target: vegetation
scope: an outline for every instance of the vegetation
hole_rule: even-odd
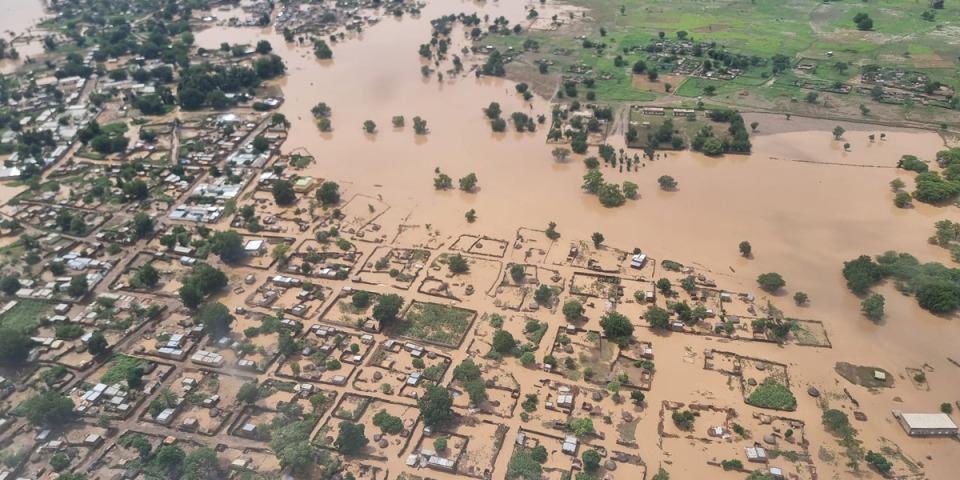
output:
[[[627,317],[617,312],[609,312],[602,317],[600,321],[600,325],[604,333],[610,340],[619,344],[624,345],[630,342],[634,329],[633,325]]]
[[[686,431],[690,431],[693,429],[695,418],[694,414],[689,410],[676,410],[671,414],[671,418],[675,425],[681,430]]]
[[[960,308],[960,270],[946,267],[939,263],[929,263],[921,264],[913,255],[889,251],[873,259],[865,255],[844,263],[843,274],[851,291],[859,295],[865,295],[873,285],[886,278],[893,279],[898,290],[906,294],[914,295],[920,307],[935,314],[948,314]]]
[[[439,427],[451,421],[453,417],[453,413],[451,409],[453,401],[449,391],[442,387],[431,385],[426,388],[426,392],[418,401],[418,405],[425,425],[434,428]]]
[[[764,290],[770,292],[775,292],[784,287],[786,283],[780,274],[773,272],[768,273],[764,273],[758,276],[757,281],[759,286]]]
[[[772,377],[768,377],[760,384],[755,388],[746,401],[748,404],[763,408],[768,408],[780,410],[792,411],[796,409],[797,405],[796,399],[790,390],[783,384]]]
[[[885,298],[882,295],[874,293],[866,297],[861,303],[861,312],[870,319],[876,321],[880,320],[884,315]]]

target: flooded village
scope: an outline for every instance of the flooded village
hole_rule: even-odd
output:
[[[833,2],[813,7],[799,0],[742,2],[539,0],[237,0],[6,0],[0,11],[0,480],[229,479],[750,479],[950,479],[958,468],[960,256],[960,152],[955,77],[960,7],[949,2]],[[802,50],[786,33],[757,27],[758,38],[780,38],[776,51],[761,55],[766,43],[742,39],[745,18],[768,19],[812,42]],[[911,56],[842,46],[895,44],[895,21],[917,24]]]

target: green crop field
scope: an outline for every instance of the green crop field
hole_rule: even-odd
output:
[[[926,120],[957,123],[956,102],[950,104],[949,88],[960,89],[958,66],[960,47],[960,4],[946,1],[944,9],[932,9],[928,0],[854,0],[832,1],[798,0],[626,0],[615,2],[603,0],[570,0],[565,3],[579,10],[558,13],[556,20],[563,24],[552,30],[528,29],[519,34],[490,34],[477,43],[512,52],[513,61],[507,65],[507,76],[528,83],[538,93],[552,98],[563,78],[594,78],[594,86],[580,89],[580,99],[587,95],[599,102],[649,102],[684,104],[703,96],[703,102],[756,109],[812,113],[816,105],[798,105],[813,90],[824,100],[821,110],[857,116],[874,109],[891,119],[910,117],[914,101],[876,103],[859,80],[862,67],[873,64],[892,72],[917,72],[927,76],[928,83],[949,86],[929,108],[922,108]],[[640,59],[663,74],[672,74],[678,57],[697,64],[708,56],[652,52],[652,44],[663,41],[670,49],[682,41],[699,43],[708,49],[752,59],[751,63],[732,73],[733,78],[711,79],[678,71],[669,90],[655,80],[646,83],[633,81],[631,66]],[[872,28],[863,32],[853,20],[857,14],[867,14],[873,22]],[[772,59],[776,54],[790,59],[788,68],[774,72]],[[538,47],[523,49],[527,40],[534,40]],[[550,65],[544,74],[538,63]],[[619,66],[613,63],[618,55],[623,60]],[[832,91],[842,86],[850,92]],[[677,83],[677,75],[687,79]]]

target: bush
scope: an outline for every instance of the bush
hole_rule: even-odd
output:
[[[758,276],[757,281],[760,287],[767,292],[774,292],[784,287],[787,284],[780,274],[773,272],[765,273]]]
[[[399,434],[403,429],[403,422],[401,418],[396,416],[390,415],[387,411],[382,409],[373,416],[373,424],[378,427],[379,427],[382,432],[388,434]]]
[[[891,471],[892,467],[892,463],[879,453],[869,450],[864,459],[879,472],[883,475],[885,475]]]
[[[689,410],[675,410],[671,416],[672,420],[679,430],[690,431],[693,429],[695,419],[694,413]]]
[[[738,470],[743,469],[743,465],[741,461],[737,459],[733,459],[729,460],[723,460],[721,463],[722,468],[725,470]]]
[[[879,294],[871,294],[861,302],[861,312],[866,316],[872,320],[877,321],[883,317],[884,313],[885,300],[883,296]]]

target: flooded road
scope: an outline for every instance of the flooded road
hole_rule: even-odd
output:
[[[848,359],[902,373],[905,367],[929,364],[938,370],[944,400],[960,395],[948,356],[955,356],[960,322],[951,318],[938,318],[920,310],[914,300],[885,287],[888,317],[878,326],[859,314],[859,299],[847,292],[840,272],[843,262],[859,255],[894,250],[909,252],[924,261],[951,262],[946,251],[927,244],[936,219],[957,217],[955,210],[922,205],[904,211],[893,206],[889,181],[900,177],[912,189],[912,178],[894,168],[904,153],[930,160],[944,146],[941,138],[932,132],[850,128],[839,142],[830,133],[835,123],[806,121],[797,129],[772,116],[763,119],[751,155],[710,158],[691,152],[672,153],[632,173],[601,168],[608,181],[630,180],[640,185],[640,198],[610,210],[580,190],[584,168],[579,155],[560,165],[553,160],[543,127],[535,133],[492,133],[481,109],[494,100],[500,103],[506,117],[516,111],[549,116],[550,105],[545,99],[523,100],[508,80],[475,78],[471,72],[439,82],[435,73],[424,79],[417,47],[431,38],[429,20],[445,14],[477,12],[516,20],[524,18],[523,2],[479,3],[451,0],[429,2],[420,18],[386,18],[355,37],[333,45],[334,60],[318,61],[309,48],[287,44],[272,30],[216,27],[197,33],[197,45],[213,49],[223,41],[252,43],[265,37],[288,64],[288,76],[280,82],[286,100],[281,110],[293,123],[284,151],[304,148],[318,159],[310,173],[339,182],[348,193],[380,194],[393,209],[411,213],[407,223],[428,224],[447,235],[473,233],[512,239],[518,226],[541,228],[555,220],[564,239],[588,238],[592,232],[602,232],[608,244],[628,249],[639,247],[655,258],[693,263],[736,282],[745,291],[759,291],[754,281],[759,273],[777,271],[787,280],[787,288],[775,302],[790,316],[823,320],[830,334],[833,350],[758,348],[797,367],[799,381],[817,382],[831,376],[834,362]],[[435,167],[456,179],[473,171],[479,178],[478,193],[436,192],[431,185]],[[320,134],[309,110],[321,100],[332,108],[333,133]],[[905,408],[933,412],[940,401],[897,389]],[[901,441],[916,459],[931,451],[945,460],[944,447]],[[819,426],[819,412],[811,399],[804,398],[798,415]],[[655,179],[670,174],[680,183],[676,192],[661,192]],[[894,408],[888,393],[865,400],[880,412]],[[928,463],[930,478],[946,478],[949,460]],[[410,123],[417,114],[427,120],[430,134],[415,137]],[[871,422],[872,435],[897,435],[896,424]],[[742,239],[752,242],[754,259],[740,258],[736,247]],[[790,297],[796,290],[810,294],[808,307],[795,307]],[[360,125],[370,119],[379,126],[376,135],[364,134]],[[394,115],[405,115],[408,126],[395,130],[390,122]],[[686,385],[675,385],[668,394],[691,395]],[[477,211],[477,223],[466,223],[464,211]],[[868,135],[884,131],[887,139],[870,141]],[[621,148],[623,139],[610,139],[614,147]],[[478,61],[467,54],[465,65]],[[646,446],[643,455],[656,455]]]

